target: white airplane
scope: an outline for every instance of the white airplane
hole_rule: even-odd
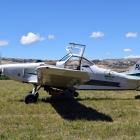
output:
[[[19,81],[25,83],[30,83],[34,86],[31,92],[29,92],[25,98],[25,103],[33,103],[37,102],[38,97],[39,93],[38,94],[40,88],[43,87],[45,91],[49,92],[49,94],[53,96],[60,95],[66,97],[77,97],[79,93],[75,91],[78,90],[92,90],[96,89],[107,90],[134,90],[138,89],[139,86],[140,88],[140,61],[137,62],[129,71],[121,73],[101,68],[100,68],[85,58],[83,56],[85,49],[85,45],[70,43],[70,45],[67,50],[69,53],[65,56],[59,61],[56,62],[56,65],[50,65],[43,63],[33,63],[11,64],[6,64],[0,65],[0,69],[1,73],[7,76],[11,79]]]

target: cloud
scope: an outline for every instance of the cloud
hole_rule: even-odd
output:
[[[5,40],[0,40],[0,46],[5,46],[9,44],[9,41]]]
[[[125,52],[131,52],[132,50],[133,49],[126,48],[122,50]]]
[[[54,40],[55,38],[55,36],[51,34],[50,35],[49,34],[47,38],[49,39],[47,40]]]
[[[90,36],[90,37],[95,39],[104,37],[106,35],[102,32],[98,31],[99,32],[92,32]]]
[[[131,55],[124,57],[125,59],[132,58],[140,58],[140,55]]]
[[[135,32],[129,32],[128,33],[127,32],[125,36],[127,37],[125,38],[136,38],[138,34]]]
[[[27,45],[37,42],[42,41],[46,38],[40,36],[39,34],[35,34],[35,33],[30,32],[26,35],[23,35],[20,40],[21,44],[23,45]]]

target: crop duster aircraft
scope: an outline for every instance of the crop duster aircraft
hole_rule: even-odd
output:
[[[92,90],[96,89],[107,90],[136,90],[139,86],[140,88],[140,61],[137,62],[129,71],[121,73],[102,68],[100,68],[93,63],[87,59],[83,57],[84,52],[86,46],[80,44],[70,43],[70,46],[67,48],[68,54],[65,56],[59,61],[57,61],[55,65],[50,65],[40,62],[42,63],[33,63],[11,64],[6,64],[0,65],[0,69],[1,73],[7,76],[11,79],[19,81],[25,83],[29,83],[33,85],[33,88],[31,92],[29,92],[25,98],[25,103],[36,103],[39,95],[39,90],[42,86],[46,92],[47,91],[50,95],[55,96],[57,95],[67,97],[77,97],[79,93],[75,91],[78,90]]]

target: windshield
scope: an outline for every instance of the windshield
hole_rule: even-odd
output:
[[[80,57],[74,56],[72,56],[69,60],[68,58],[68,62],[67,60],[64,67],[70,69],[79,70],[80,68]]]
[[[83,56],[85,49],[85,45],[78,44],[72,43],[70,43],[70,45],[67,49],[67,50],[69,53],[57,62],[57,66],[69,69],[80,70],[81,70],[81,67],[89,67],[95,64],[93,64],[93,63],[83,57]]]
[[[65,61],[69,59],[71,55],[69,54],[68,54],[61,59],[58,61]]]
[[[93,64],[93,63],[88,60],[84,58],[83,57],[81,61],[81,57],[75,56],[71,56],[65,63],[64,67],[69,69],[80,70],[81,67],[89,67],[95,64]]]

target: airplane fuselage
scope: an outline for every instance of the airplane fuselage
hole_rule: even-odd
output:
[[[91,90],[98,89],[104,90],[105,89],[116,90],[131,89],[135,89],[139,87],[140,85],[140,78],[139,78],[135,76],[130,76],[124,73],[120,73],[105,69],[97,67],[96,65],[92,65],[94,66],[87,67],[83,67],[82,66],[81,71],[87,72],[89,77],[89,80],[84,83],[83,83],[80,85],[78,85],[74,86],[78,89],[82,89],[86,90],[87,89]],[[52,66],[42,63],[24,63],[22,64],[11,64],[1,65],[0,68],[3,74],[14,80],[20,81],[23,82],[35,84],[39,84],[38,81],[38,75],[37,71],[36,71],[39,66]],[[55,88],[55,85],[54,86]]]
[[[23,63],[21,64],[10,64],[0,65],[0,69],[3,75],[5,75],[11,79],[23,82],[36,83],[37,83],[37,75],[36,68],[42,65],[43,64],[45,63]]]
[[[90,76],[90,80],[82,85],[81,85],[77,88],[82,89],[91,89],[91,90],[95,89],[99,89],[103,90],[107,89],[114,90],[137,89],[140,85],[140,78],[139,78],[135,76],[131,76],[127,74],[123,73],[120,73],[105,69],[97,67],[98,66],[94,65],[92,66],[85,71],[89,71],[88,72]],[[84,68],[83,70],[85,70]]]

